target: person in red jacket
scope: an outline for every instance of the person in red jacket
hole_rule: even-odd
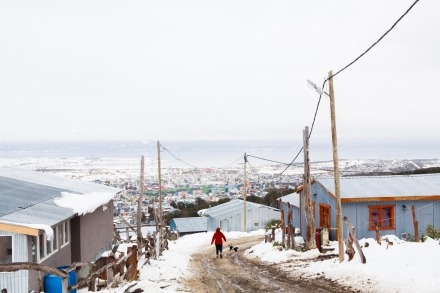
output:
[[[214,232],[211,243],[211,246],[214,242],[216,247],[216,254],[218,259],[220,253],[220,258],[222,258],[222,257],[223,239],[225,243],[226,242],[226,238],[224,234],[220,231],[220,228],[217,228],[215,234]]]

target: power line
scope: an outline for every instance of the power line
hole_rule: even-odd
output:
[[[387,34],[393,30],[396,25],[403,19],[415,5],[420,0],[416,0],[406,11],[405,13],[401,15],[395,23],[374,43],[366,50],[360,55],[351,62],[331,76],[329,77],[323,82],[322,89],[323,90],[327,81],[334,77],[355,63],[381,41]],[[316,119],[317,114],[322,96],[322,92],[319,96],[319,97],[318,101],[313,120],[308,138],[310,139],[314,126]],[[297,158],[302,151],[303,151],[303,146],[298,153],[292,161],[279,175],[280,176],[290,167]]]
[[[198,169],[198,167],[190,164],[184,161],[177,157],[173,154],[161,144],[160,146],[163,147],[161,148],[167,152],[177,160],[191,167]]]
[[[279,162],[274,160],[263,158],[256,156],[251,155],[247,155],[247,157],[251,157],[262,160],[271,162],[285,165],[290,165],[287,163]]]
[[[242,156],[240,154],[240,157],[239,157],[231,163],[226,165],[226,166],[220,168],[226,168],[234,164],[240,160],[241,158],[242,160]]]
[[[332,76],[328,77],[326,81],[334,77],[345,70],[346,69],[356,62],[362,57],[369,51],[385,37],[390,31],[394,29],[394,28],[409,12],[415,5],[420,0],[416,0],[406,11],[405,13],[400,16],[397,20],[382,36],[365,51],[351,62],[341,69],[334,74]]]

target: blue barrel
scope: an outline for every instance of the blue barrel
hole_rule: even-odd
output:
[[[51,274],[47,274],[44,278],[44,288],[46,293],[62,293],[62,278],[59,276]],[[74,270],[68,273],[68,286],[72,286],[76,284],[76,274]],[[69,266],[60,266],[62,267],[57,267],[57,269],[61,270],[69,268]],[[75,289],[68,291],[71,293],[75,293],[78,291]]]

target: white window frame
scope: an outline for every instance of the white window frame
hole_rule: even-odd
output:
[[[52,228],[54,233],[53,238],[49,240],[46,233],[44,232],[38,236],[34,236],[33,240],[35,243],[35,257],[33,254],[33,260],[39,263],[44,260],[51,256],[59,250],[70,243],[70,221],[66,221],[61,223]],[[40,244],[40,238],[43,239]],[[43,245],[43,247],[40,246]]]

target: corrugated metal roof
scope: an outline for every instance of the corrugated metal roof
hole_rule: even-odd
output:
[[[340,193],[341,199],[345,198],[349,199],[375,197],[415,196],[440,196],[440,174],[428,174],[424,175],[404,175],[382,176],[367,176],[345,177],[340,177]],[[326,178],[316,178],[315,180],[325,187],[326,189],[334,194],[334,177],[328,177]]]
[[[243,200],[235,199],[228,202],[211,208],[206,210],[205,214],[215,218],[218,218],[222,219],[237,215],[243,213],[244,209],[244,204]],[[246,201],[246,211],[249,211],[253,209],[264,208],[272,209],[278,211],[278,209],[263,205]]]
[[[175,223],[178,231],[182,233],[191,232],[196,232],[207,231],[207,218],[205,217],[189,217],[187,218],[174,218],[173,220]]]
[[[120,190],[115,188],[89,182],[48,174],[44,174],[24,169],[8,168],[0,168],[0,221],[29,224],[43,224],[51,226],[71,217],[76,214],[72,209],[59,206],[55,204],[53,199],[61,196],[61,192],[68,192],[82,194],[93,192],[111,192],[116,195]]]

